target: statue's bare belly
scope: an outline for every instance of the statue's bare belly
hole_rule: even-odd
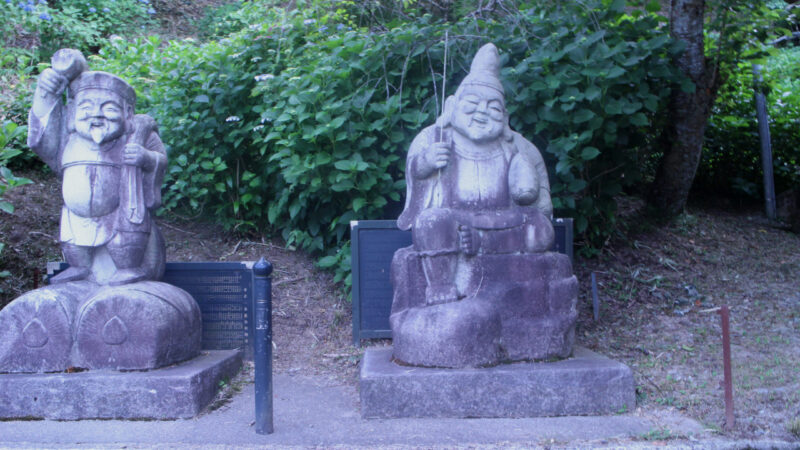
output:
[[[66,206],[73,213],[83,217],[99,217],[107,215],[115,211],[118,207],[120,202],[119,193],[120,168],[115,166],[102,164],[79,164],[67,167],[63,169],[62,195]]]

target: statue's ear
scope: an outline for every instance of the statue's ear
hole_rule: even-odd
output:
[[[440,117],[439,124],[443,128],[451,125],[456,102],[454,96],[450,95],[445,101],[442,114]]]
[[[134,116],[134,107],[126,102],[125,109],[125,134],[129,134],[133,133],[135,129]]]

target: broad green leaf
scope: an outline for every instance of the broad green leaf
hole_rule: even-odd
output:
[[[647,2],[646,8],[647,12],[654,13],[660,11],[661,7],[661,3],[657,0],[653,0],[648,3]]]
[[[599,87],[595,85],[591,85],[586,89],[585,94],[585,98],[588,100],[592,101],[600,97],[602,91]]]
[[[581,191],[586,188],[587,184],[588,183],[584,180],[580,179],[574,179],[569,185],[568,190],[574,193]]]
[[[333,266],[338,263],[338,258],[335,256],[327,256],[320,258],[321,259],[317,262],[317,266],[321,268],[329,268]]]
[[[593,159],[595,158],[601,153],[600,150],[595,147],[594,147],[588,146],[590,147],[585,147],[581,152],[581,157],[584,161],[588,161]]]
[[[625,70],[622,68],[618,66],[613,66],[608,72],[606,76],[606,78],[611,79],[616,78],[624,74]]]
[[[586,109],[578,109],[572,116],[573,120],[577,123],[582,123],[587,121],[595,117],[595,113],[590,110]]]
[[[560,160],[556,165],[556,173],[563,174],[565,174],[569,172],[571,165],[569,161],[567,160]]]
[[[14,206],[9,202],[5,200],[0,199],[0,210],[1,210],[7,213],[12,214],[14,213]]]
[[[635,114],[630,117],[630,121],[633,125],[640,126],[646,126],[650,123],[649,122],[647,118],[643,113],[640,112]]]
[[[300,211],[302,206],[299,202],[295,201],[289,206],[289,210],[290,218],[294,219],[298,214]]]
[[[335,118],[330,122],[331,129],[332,128],[336,129],[339,128],[345,122],[346,118],[345,116],[339,116]]]
[[[352,205],[354,211],[357,212],[366,204],[366,200],[363,198],[359,197],[354,199]]]

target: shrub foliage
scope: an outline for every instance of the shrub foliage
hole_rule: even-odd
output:
[[[738,65],[719,94],[707,131],[703,157],[695,183],[695,189],[718,194],[741,195],[756,198],[760,197],[763,190],[761,156],[761,149],[754,97],[756,87],[750,61]],[[778,49],[767,59],[763,70],[764,82],[759,88],[765,93],[767,100],[776,192],[780,192],[800,185],[800,47]]]
[[[154,36],[131,43],[116,39],[91,61],[93,67],[117,73],[132,82],[140,95],[140,109],[155,115],[170,149],[171,166],[165,185],[164,205],[166,209],[203,211],[230,228],[272,230],[291,244],[324,256],[320,265],[348,268],[346,251],[335,252],[346,241],[349,221],[394,215],[405,191],[404,168],[406,151],[415,134],[434,121],[440,107],[443,66],[447,64],[447,93],[451,95],[467,71],[474,52],[485,42],[494,42],[503,54],[507,101],[513,128],[540,145],[549,165],[555,207],[559,215],[573,217],[588,249],[601,244],[613,227],[615,206],[613,196],[640,180],[652,128],[676,78],[669,61],[677,49],[663,29],[659,17],[648,12],[625,13],[623,0],[606,2],[543,4],[494,18],[467,17],[450,24],[425,15],[404,17],[379,30],[354,27],[359,19],[342,8],[332,12],[310,8],[289,11],[258,1],[245,3],[222,25],[227,36],[200,43],[190,39],[165,43]],[[447,32],[448,60],[443,60]]]

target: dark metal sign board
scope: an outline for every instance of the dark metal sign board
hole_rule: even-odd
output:
[[[389,318],[393,293],[390,278],[390,269],[392,257],[397,249],[411,245],[411,232],[397,229],[396,220],[351,221],[352,300],[353,308],[353,334],[354,344],[358,345],[361,339],[391,337]]]
[[[393,293],[390,276],[391,263],[394,253],[397,249],[411,245],[411,232],[398,229],[394,220],[351,221],[352,298],[353,312],[353,343],[358,346],[362,339],[379,338],[391,338],[391,331],[389,323]],[[555,233],[554,251],[566,254],[573,260],[573,219],[555,218],[553,222]]]
[[[163,281],[184,289],[194,297],[200,307],[203,318],[203,349],[224,349],[243,348],[247,359],[252,359],[253,319],[252,308],[253,282],[252,263],[225,262],[221,263],[197,262],[184,262],[180,263],[167,263]]]
[[[252,312],[253,290],[253,281],[252,262],[168,262],[162,281],[177,286],[191,294],[198,304],[202,314],[203,333],[202,338],[202,348],[212,350],[242,348],[246,359],[253,359],[253,316]],[[54,268],[48,263],[48,272],[54,274],[69,267],[66,263],[55,263]]]

